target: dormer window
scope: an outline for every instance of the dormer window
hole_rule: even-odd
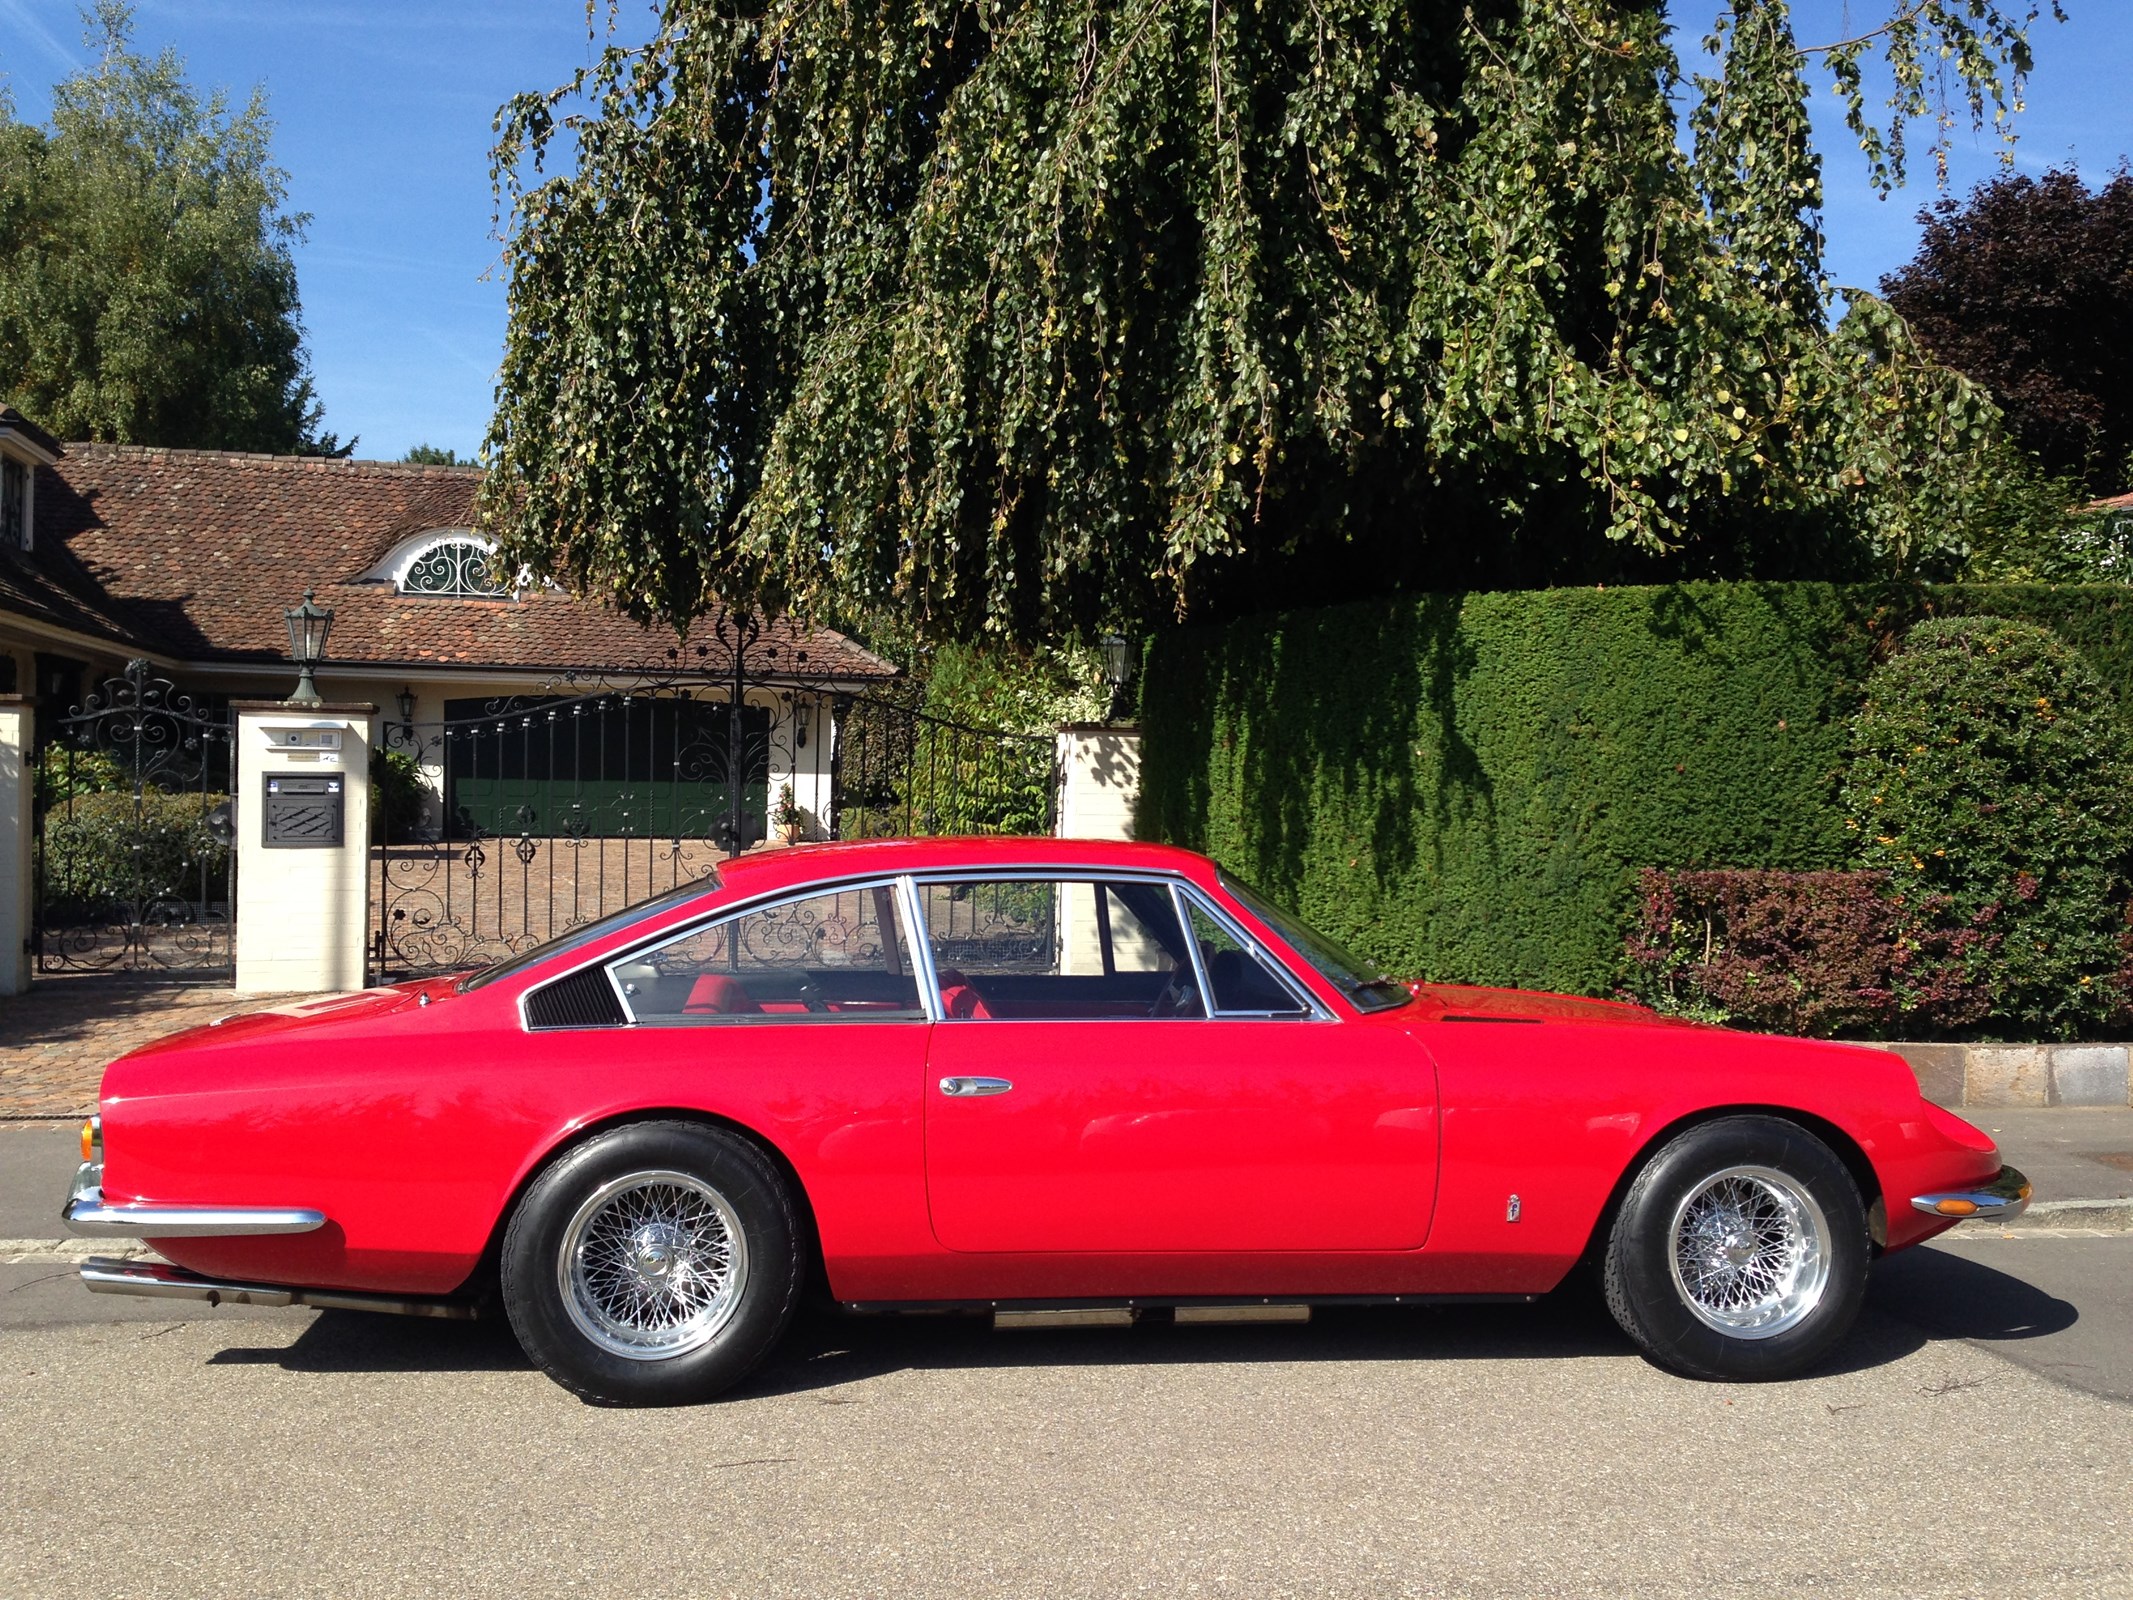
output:
[[[31,474],[29,465],[10,454],[0,454],[0,548],[25,551],[31,547]]]
[[[493,545],[469,534],[451,534],[428,541],[413,552],[397,574],[397,588],[404,594],[455,598],[510,599],[515,589],[496,571]]]
[[[35,467],[55,465],[63,453],[58,443],[8,405],[0,404],[0,549],[25,552],[32,548],[34,537]]]

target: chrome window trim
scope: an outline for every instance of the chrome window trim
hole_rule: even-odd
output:
[[[1074,881],[1108,880],[1148,882],[1167,885],[1181,881],[1178,873],[1159,869],[1110,867],[1082,862],[1050,866],[1010,867],[995,869],[958,868],[908,873],[918,885],[954,882]]]
[[[617,1028],[643,1030],[681,1028],[783,1025],[803,1022],[812,1025],[872,1023],[876,1024],[901,1023],[922,1024],[932,1020],[920,1008],[867,1012],[813,1012],[809,1011],[769,1012],[758,1014],[710,1014],[664,1017],[656,1016],[637,1021],[604,1025],[610,1032]],[[547,1033],[577,1031],[570,1028],[550,1028],[539,1030]],[[601,1025],[586,1025],[582,1031],[600,1031]]]
[[[1201,1020],[1211,1020],[1217,1015],[1213,1003],[1212,986],[1198,941],[1192,934],[1184,885],[1174,878],[1169,885],[1171,902],[1179,931],[1185,942],[1201,1000]]]
[[[1148,883],[1169,888],[1189,949],[1202,1000],[1202,1015],[1197,1018],[987,1018],[991,1022],[1071,1022],[1092,1024],[1153,1021],[1229,1021],[1334,1022],[1340,1019],[1269,948],[1266,941],[1246,931],[1231,914],[1211,902],[1199,887],[1175,872],[1137,868],[1112,868],[1070,864],[1057,867],[1012,868],[993,870],[964,868],[904,875],[911,888],[910,920],[922,930],[918,889],[934,883],[1125,881]],[[1211,1010],[1212,990],[1178,896],[1200,905],[1213,920],[1265,964],[1305,1007],[1305,1014]],[[935,1020],[945,1020],[939,1010],[938,981],[928,940],[915,941],[924,952],[927,983],[921,999],[930,998]]]
[[[1210,1019],[1290,1021],[1332,1021],[1337,1019],[1268,947],[1265,941],[1253,935],[1191,884],[1179,883],[1176,890],[1233,938],[1241,947],[1267,967],[1304,1007],[1304,1014],[1251,1011],[1215,1011],[1212,1006],[1211,982],[1202,990]],[[1183,919],[1189,941],[1194,946],[1196,966],[1199,962],[1197,939],[1191,939],[1189,919]]]
[[[774,1013],[763,1016],[639,1017],[615,969],[626,962],[647,957],[668,945],[687,939],[718,925],[780,906],[810,899],[878,888],[888,889],[903,921],[898,876],[873,875],[775,892],[718,913],[683,928],[672,929],[646,943],[606,958],[605,971],[627,1018],[623,1026],[645,1028],[767,1022],[784,1023],[934,1021],[922,989],[917,1010],[850,1014],[820,1012]],[[911,976],[918,977],[915,961]]]
[[[923,902],[919,895],[916,875],[904,872],[897,879],[899,896],[908,935],[907,944],[914,954],[913,967],[920,980],[920,999],[929,1024],[948,1020],[941,1000],[937,970],[923,918]]]
[[[1323,973],[1304,952],[1283,938],[1280,943],[1296,957],[1296,966],[1308,972],[1358,1016],[1371,1016],[1403,1008],[1413,1003],[1413,996],[1410,992],[1406,999],[1380,1006],[1363,1006],[1350,997],[1341,986]],[[1238,888],[1250,889],[1249,885],[1233,885],[1230,880],[1235,876],[1215,862],[1217,880],[1224,893],[1239,899]],[[1274,907],[1306,929],[1310,926],[1300,914],[1286,908]],[[1382,974],[1370,982],[1391,984],[1406,989],[1396,980]],[[1265,939],[1254,940],[1262,949],[1267,948]],[[1260,891],[1250,890],[1256,896]]]
[[[588,968],[619,962],[637,951],[649,949],[684,928],[697,929],[726,916],[744,913],[775,901],[791,891],[791,885],[722,906],[707,915],[694,915],[694,920],[683,924],[672,924],[643,940],[603,955],[581,959],[551,976],[529,981],[514,1000],[522,1032],[596,1031],[600,1027],[619,1026],[612,1024],[575,1027],[534,1029],[527,1020],[526,1004],[532,993],[563,981]],[[879,872],[819,880],[809,892],[834,892],[842,889],[891,881]],[[629,1012],[618,990],[616,997],[627,1019]],[[709,894],[721,893],[724,885],[704,891]],[[626,1020],[621,1026],[635,1026]]]
[[[1234,917],[1209,901],[1204,891],[1175,871],[1104,866],[1083,859],[1042,867],[948,868],[925,872],[871,873],[819,880],[801,893],[831,893],[855,887],[889,883],[904,885],[907,942],[918,952],[924,975],[919,998],[929,1020],[940,1021],[938,986],[929,943],[913,936],[923,931],[917,890],[920,883],[1059,880],[1086,881],[1104,879],[1152,883],[1181,889],[1205,906],[1249,948],[1256,950],[1307,1003],[1314,1021],[1338,1021],[1338,1016],[1302,982],[1260,937],[1247,933]],[[552,975],[527,984],[514,1000],[522,1032],[593,1032],[613,1024],[535,1030],[526,1019],[526,1004],[532,993],[575,975],[588,967],[612,965],[677,935],[684,929],[699,929],[720,918],[746,913],[793,893],[790,885],[720,907],[714,913],[668,928],[612,953],[582,959]],[[1301,1020],[1261,1013],[1222,1013],[1194,1020],[1246,1019]],[[627,1019],[633,1016],[617,988],[616,998]],[[879,1020],[909,1020],[903,1012]],[[619,1026],[640,1026],[633,1019]]]
[[[1127,881],[1149,883],[1176,891],[1181,881],[1175,873],[1142,869],[1116,869],[1068,864],[1057,867],[1011,867],[997,870],[965,868],[906,874],[911,890],[912,921],[923,931],[921,888],[931,884],[1025,882],[1086,882]],[[1057,1024],[1063,1022],[1093,1025],[1155,1021],[1186,1021],[1207,1020],[1203,1018],[1092,1017],[1054,1018],[1027,1017],[982,1019],[994,1023]],[[948,1021],[940,1003],[938,980],[929,939],[922,941],[935,1021]],[[1201,989],[1204,1014],[1206,989]]]

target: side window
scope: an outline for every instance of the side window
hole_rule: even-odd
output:
[[[690,1023],[722,1019],[885,1018],[922,1015],[916,982],[899,934],[894,889],[884,883],[789,900],[712,922],[614,963],[608,969],[634,1020],[641,1023]]]
[[[1300,1017],[1311,1014],[1302,1000],[1257,951],[1250,948],[1188,896],[1187,915],[1192,934],[1198,944],[1216,1012]]]
[[[942,1015],[949,1020],[988,1019],[1046,1020],[1187,1017],[1203,1015],[1197,982],[1170,890],[1164,883],[1078,879],[933,882],[918,885],[924,925],[941,991]]]

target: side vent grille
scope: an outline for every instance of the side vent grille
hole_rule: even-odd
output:
[[[536,1029],[622,1025],[627,1019],[603,969],[596,964],[528,994],[524,1007],[529,1027]]]

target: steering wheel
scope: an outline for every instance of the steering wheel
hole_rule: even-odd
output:
[[[809,1012],[827,1013],[831,1009],[818,984],[810,977],[804,977],[795,988],[795,996],[802,1001]]]
[[[1154,999],[1149,1012],[1150,1018],[1188,1017],[1198,1015],[1200,1008],[1200,999],[1196,983],[1188,969],[1173,969],[1164,987]]]

